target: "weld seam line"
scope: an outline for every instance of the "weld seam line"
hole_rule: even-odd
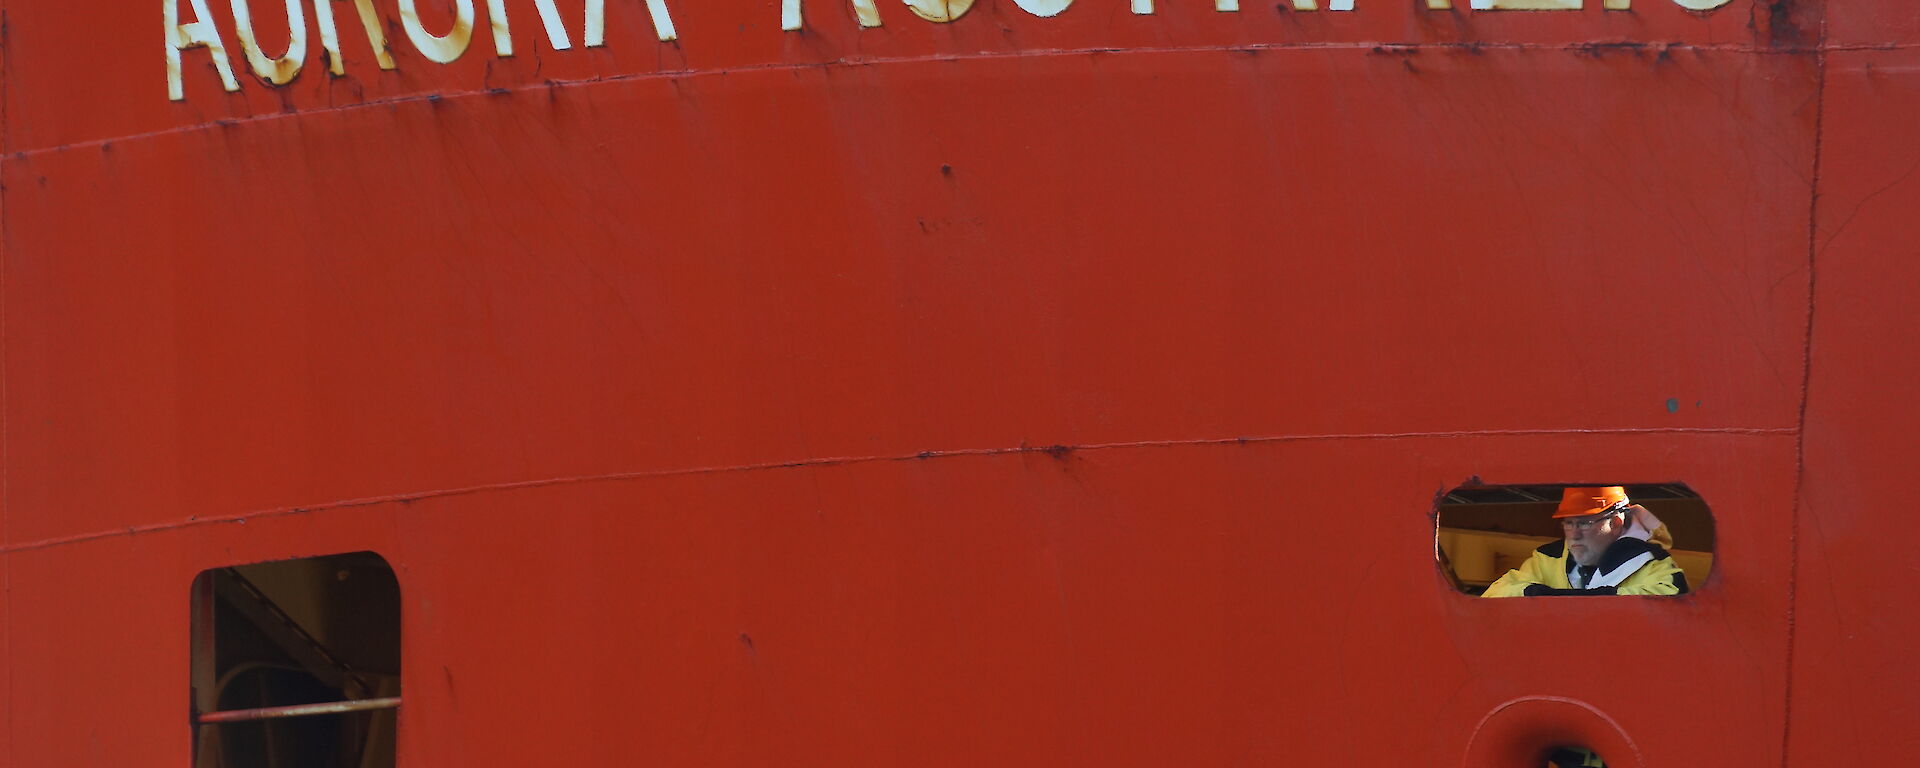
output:
[[[4,174],[0,172],[0,542],[11,541],[9,480],[11,473],[7,451],[12,420],[7,417],[10,348],[7,336],[8,303],[6,293],[9,286],[10,217],[6,216]],[[4,550],[0,550],[0,677],[4,677],[5,683],[0,689],[0,710],[6,714],[0,725],[0,766],[12,764],[14,755],[11,650],[12,627],[11,582],[12,558]],[[11,148],[12,136],[9,83],[13,56],[0,56],[0,153]],[[5,0],[0,0],[0,51],[10,48],[10,27]]]
[[[1795,440],[1794,514],[1791,518],[1788,533],[1789,562],[1792,566],[1787,574],[1782,728],[1780,755],[1782,768],[1789,767],[1797,638],[1797,591],[1802,564],[1799,557],[1801,518],[1808,513],[1805,501],[1807,416],[1810,402],[1816,305],[1819,216],[1824,139],[1825,97],[1829,58],[1824,47],[1816,56],[1815,116],[1807,238],[1807,298],[1803,345],[1801,396]],[[1820,37],[1823,44],[1828,34],[1828,19],[1822,15]]]
[[[1615,435],[1622,436],[1672,434],[1695,435],[1777,436],[1796,434],[1795,428],[1674,428],[1494,430],[1298,435],[1144,441],[1045,446],[1021,445],[1012,447],[933,450],[907,454],[814,458],[787,461],[639,471],[509,482],[358,498],[312,505],[266,509],[213,517],[190,517],[185,520],[113,529],[10,545],[0,549],[0,554],[34,551],[97,540],[215,524],[242,523],[250,520],[347,508],[362,507],[486,493],[607,482],[788,469],[918,461],[945,458],[1155,448],[1167,448],[1279,443],[1575,435]]]
[[[510,87],[486,88],[402,95],[352,104],[221,119],[108,138],[100,138],[14,152],[6,157],[16,159],[218,128],[399,105],[621,83],[646,80],[692,78],[719,75],[832,68],[1098,54],[1116,55],[1224,52],[1354,50],[1406,53],[1430,50],[1571,52],[1590,55],[1608,51],[1720,52],[1787,55],[1808,53],[1811,49],[1792,47],[1771,48],[1741,44],[1642,43],[1629,41],[1594,41],[1577,43],[1404,43],[1384,42],[1262,43],[1221,46],[1095,47],[1001,51],[890,57],[849,56],[823,62],[781,62],[706,69],[680,69],[568,79],[549,79]]]

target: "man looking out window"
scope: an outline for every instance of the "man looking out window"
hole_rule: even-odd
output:
[[[1665,549],[1673,542],[1665,526],[1642,506],[1631,504],[1622,486],[1568,487],[1553,517],[1560,521],[1564,539],[1538,547],[1521,567],[1510,571],[1487,588],[1483,597],[1571,595],[1676,595],[1689,591],[1684,574]]]

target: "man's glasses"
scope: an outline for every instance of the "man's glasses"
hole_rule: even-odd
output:
[[[1559,523],[1564,531],[1585,533],[1593,530],[1597,527],[1618,515],[1624,513],[1627,507],[1623,506],[1616,506],[1606,510],[1598,516],[1590,518],[1578,519],[1564,519]]]

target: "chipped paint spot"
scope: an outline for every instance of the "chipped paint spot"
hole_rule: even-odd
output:
[[[1669,398],[1664,405],[1669,413],[1677,413],[1680,407],[1679,401],[1675,398]]]

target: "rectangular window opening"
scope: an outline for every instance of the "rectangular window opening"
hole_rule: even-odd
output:
[[[1622,485],[1542,484],[1458,487],[1440,496],[1437,511],[1436,553],[1442,572],[1459,591],[1472,595],[1507,596],[1633,594],[1687,594],[1705,583],[1714,562],[1714,520],[1706,501],[1682,483]]]
[[[361,552],[206,570],[194,580],[191,605],[191,689],[194,768],[393,768],[400,701],[400,594],[391,565],[375,553]]]

